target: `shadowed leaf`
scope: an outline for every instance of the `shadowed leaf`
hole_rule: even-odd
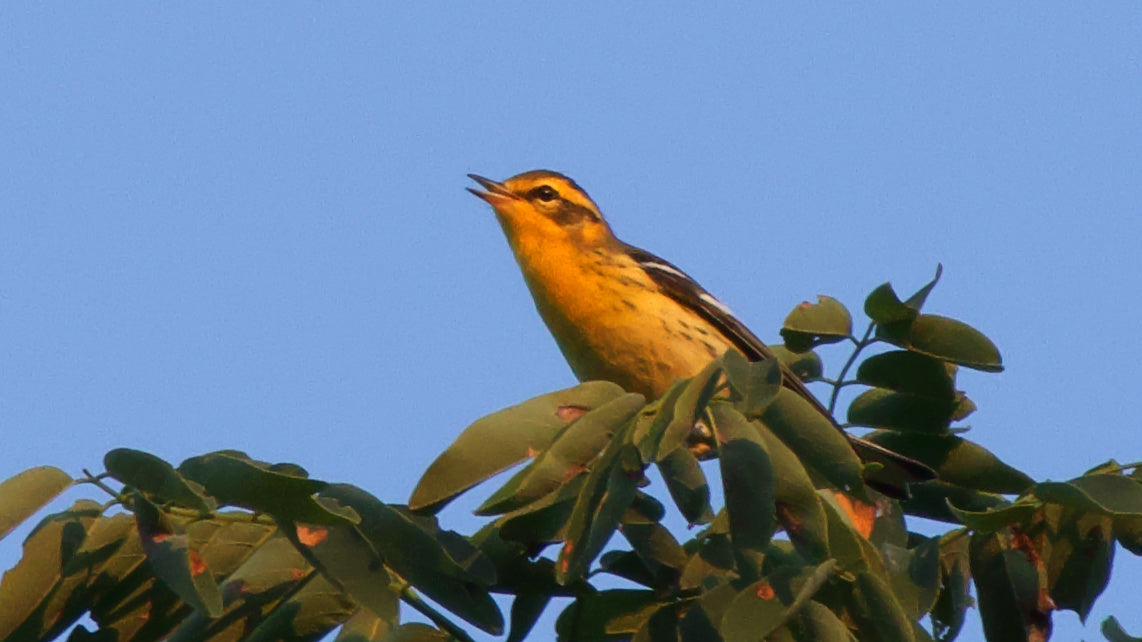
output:
[[[619,636],[630,638],[661,605],[651,590],[612,589],[580,597],[566,608],[559,616],[556,623],[556,631],[560,640],[604,640]]]
[[[868,440],[923,463],[936,470],[938,478],[946,482],[984,492],[1003,494],[1019,494],[1027,490],[1034,482],[1030,477],[1000,461],[996,456],[979,445],[954,435],[931,435],[885,431],[879,431],[866,436]]]
[[[983,511],[971,511],[958,509],[949,499],[948,506],[959,522],[975,531],[984,533],[998,531],[1013,525],[1026,525],[1040,509],[1039,503],[1021,503],[1004,505]]]
[[[642,463],[637,449],[620,435],[614,440],[589,474],[573,510],[556,565],[556,580],[564,586],[583,577],[592,561],[601,551],[616,529],[623,515],[631,505],[636,492],[638,480],[642,478]]]
[[[801,396],[787,388],[782,388],[777,397],[766,409],[760,419],[765,426],[796,454],[806,469],[840,489],[852,493],[863,493],[862,465],[845,435],[816,408]]]
[[[116,479],[145,493],[160,504],[171,503],[205,513],[209,513],[217,508],[216,503],[203,495],[201,486],[182,477],[171,464],[149,453],[125,448],[119,448],[108,452],[104,458],[104,465],[109,473]]]
[[[193,608],[213,617],[219,617],[222,613],[222,595],[199,551],[191,546],[189,537],[181,525],[165,517],[154,504],[137,494],[132,499],[143,549],[155,575],[183,600]]]
[[[1050,634],[1050,607],[1045,588],[1040,586],[1040,574],[1026,546],[1021,544],[1018,535],[1014,537],[1008,532],[972,534],[970,544],[970,566],[978,598],[980,614],[986,636],[990,640],[1018,641],[1025,640],[1045,640]]]
[[[850,404],[847,414],[847,419],[850,424],[918,433],[938,434],[946,432],[956,408],[955,400],[951,399],[938,399],[907,393],[893,391],[881,388],[873,388],[862,393]]]
[[[50,599],[63,587],[63,568],[70,563],[81,546],[91,525],[102,514],[99,505],[89,500],[79,500],[67,511],[47,516],[36,526],[23,543],[23,554],[16,566],[5,572],[0,584],[0,640],[37,640],[55,624],[51,619]]]
[[[861,572],[856,574],[856,580],[851,599],[851,611],[862,634],[868,638],[880,642],[914,642],[913,623],[897,599],[891,588],[884,580],[870,572]]]
[[[723,373],[722,359],[714,359],[701,372],[690,380],[679,395],[673,409],[673,414],[670,424],[666,427],[656,453],[656,458],[671,454],[673,450],[684,445],[694,429],[694,424],[701,419],[707,405],[713,397]]]
[[[1114,616],[1109,616],[1101,623],[1100,630],[1109,642],[1142,642],[1142,637],[1129,636],[1125,631]]]
[[[1009,505],[1008,501],[1001,496],[978,491],[938,480],[932,480],[910,485],[909,490],[912,496],[902,501],[905,514],[959,524],[959,518],[950,510],[949,503],[964,511],[982,512],[995,507]]]
[[[667,487],[668,492],[683,516],[690,525],[707,523],[714,517],[710,504],[710,492],[707,480],[696,458],[686,448],[674,449],[667,457],[658,459],[657,465]]]
[[[832,559],[815,566],[806,567],[799,571],[783,568],[743,588],[728,604],[721,619],[719,629],[725,640],[761,640],[782,626],[808,602],[833,574],[836,563]]]
[[[359,488],[343,484],[327,486],[322,495],[356,511],[362,521],[356,527],[387,565],[431,598],[472,624],[493,635],[502,634],[503,618],[484,586],[450,555],[438,539],[424,529],[410,516],[392,506],[387,505]]]
[[[223,504],[238,506],[286,520],[320,524],[352,524],[357,521],[350,511],[336,510],[317,501],[313,495],[328,485],[324,482],[273,470],[267,465],[230,454],[214,453],[185,460],[179,467],[179,473],[203,486],[207,493]]]
[[[769,347],[774,356],[791,371],[804,381],[815,379],[823,376],[823,364],[819,356],[813,351],[794,352],[781,344],[776,344]]]
[[[777,517],[795,547],[809,560],[815,562],[823,561],[829,557],[828,540],[828,526],[824,509],[808,474],[795,453],[780,439],[769,430],[764,423],[755,421],[753,424],[764,444],[772,466],[775,484],[774,490],[776,499]]]
[[[857,371],[856,380],[866,385],[938,399],[951,400],[955,392],[953,379],[943,361],[920,353],[905,351],[891,351],[869,357],[862,362]]]
[[[775,474],[763,439],[745,417],[731,406],[721,403],[711,406],[711,414],[718,435],[720,468],[727,515],[729,519],[731,540],[738,550],[748,549],[760,554],[767,548],[776,526],[776,489]]]
[[[399,621],[399,604],[394,595],[391,609],[379,615],[368,609],[359,609],[344,623],[334,642],[383,642]]]

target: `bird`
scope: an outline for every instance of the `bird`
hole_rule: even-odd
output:
[[[679,379],[693,376],[727,351],[735,349],[751,361],[777,360],[773,352],[724,305],[681,269],[651,253],[619,240],[591,197],[573,179],[555,171],[533,169],[499,182],[472,173],[467,175],[483,189],[467,189],[492,207],[540,315],[579,381],[606,380],[655,400]],[[936,476],[930,467],[844,431],[827,409],[789,368],[780,364],[783,385],[805,399],[844,434],[861,460],[878,462],[888,472],[876,489],[898,497],[906,495],[905,482],[929,480]]]

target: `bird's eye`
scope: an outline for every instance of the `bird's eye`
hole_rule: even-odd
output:
[[[546,185],[542,185],[532,190],[530,196],[542,202],[549,202],[559,199],[559,194],[555,189]]]

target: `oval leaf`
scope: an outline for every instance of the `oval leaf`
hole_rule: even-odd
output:
[[[956,408],[954,401],[950,399],[938,399],[879,388],[874,388],[861,393],[850,405],[846,414],[849,424],[921,433],[939,434],[947,431]]]
[[[977,330],[960,321],[941,316],[924,314],[919,316],[911,322],[906,336],[885,339],[901,347],[953,363],[979,370],[990,372],[999,372],[1003,370],[1001,357],[997,348],[988,338]]]
[[[104,465],[109,473],[116,479],[149,495],[152,499],[161,504],[169,503],[207,513],[216,509],[217,505],[202,494],[201,487],[183,478],[172,465],[158,457],[146,452],[120,447],[109,452],[104,457]]]
[[[1021,494],[1034,483],[1030,477],[999,460],[996,456],[977,444],[953,435],[930,435],[889,431],[878,431],[866,436],[868,440],[923,463],[936,470],[938,477],[943,481],[984,492],[1003,494]]]
[[[831,297],[820,295],[816,304],[804,302],[797,306],[785,319],[781,333],[787,347],[795,352],[802,352],[816,345],[840,342],[852,335],[852,319],[846,308],[838,301]]]
[[[610,382],[596,381],[537,397],[480,419],[464,430],[452,445],[432,463],[417,484],[409,501],[410,508],[417,511],[436,512],[452,499],[477,484],[534,455],[544,449],[564,426],[575,418],[624,394],[620,387]]]
[[[870,357],[861,363],[856,374],[856,380],[866,385],[938,399],[951,400],[955,393],[953,380],[944,361],[923,354],[906,351],[891,351]]]
[[[72,478],[62,470],[49,466],[41,466],[24,471],[0,483],[0,540],[16,526],[32,515],[69,487],[72,483]]]

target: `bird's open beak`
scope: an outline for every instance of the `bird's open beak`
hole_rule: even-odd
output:
[[[482,191],[471,188],[466,188],[472,193],[494,206],[498,203],[509,199],[514,200],[519,198],[509,190],[502,184],[474,174],[468,174],[469,177],[481,185],[486,191]]]

